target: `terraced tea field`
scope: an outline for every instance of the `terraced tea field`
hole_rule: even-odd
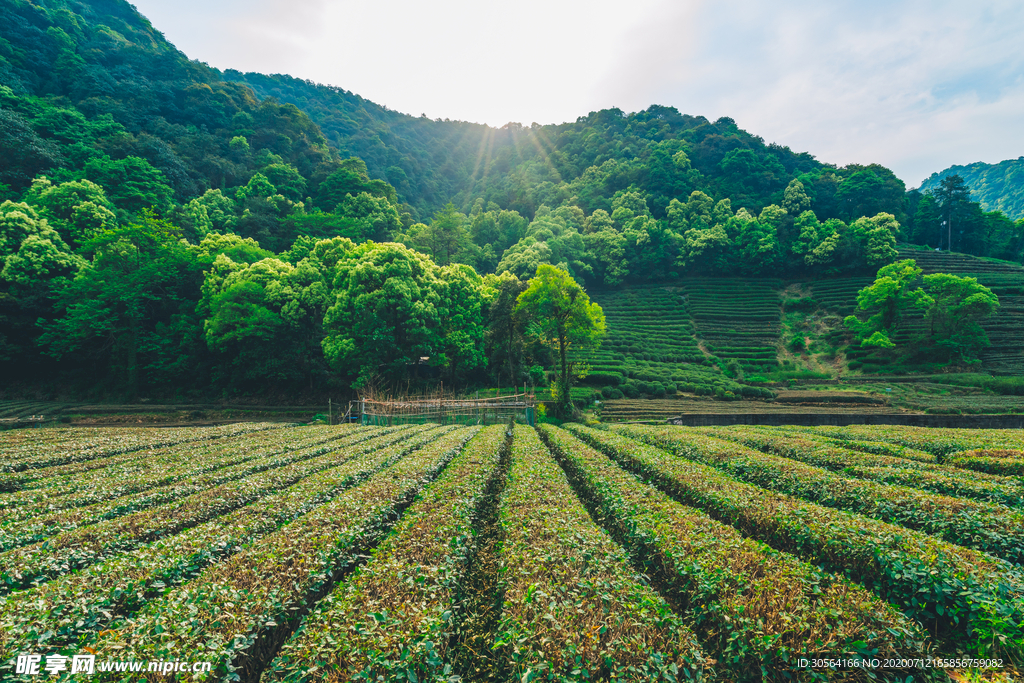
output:
[[[777,359],[780,327],[780,311],[778,290],[781,286],[781,281],[762,279],[719,278],[695,281],[685,287],[689,310],[694,319],[696,328],[709,352],[721,359],[737,361],[746,373],[769,372],[779,364]]]
[[[675,287],[636,287],[625,290],[595,294],[594,299],[602,306],[606,317],[608,333],[600,348],[587,353],[586,358],[591,367],[586,383],[596,387],[610,387],[609,397],[634,390],[644,393],[675,394],[677,382],[693,376],[712,378],[711,362],[699,347],[694,335],[694,329],[681,292]],[[651,386],[655,382],[660,388]]]
[[[903,249],[900,253],[900,258],[914,258],[925,274],[941,272],[964,276],[976,277],[980,283],[988,287],[999,297],[1000,305],[995,315],[983,324],[992,345],[981,353],[981,360],[987,369],[998,372],[1024,374],[1024,346],[1020,343],[1024,332],[1024,269],[1019,265],[961,254]]]
[[[620,422],[662,420],[683,415],[734,414],[868,414],[891,413],[896,411],[877,399],[865,401],[842,401],[828,400],[829,393],[840,394],[845,392],[797,392],[779,391],[775,401],[752,400],[738,401],[721,401],[706,397],[678,397],[670,399],[624,399],[604,401],[599,414],[603,422]],[[804,394],[797,400],[792,400],[794,394]],[[864,399],[872,399],[869,395],[863,393]]]
[[[939,272],[977,278],[980,283],[990,288],[999,298],[1000,305],[996,313],[982,324],[992,344],[979,355],[986,371],[1005,374],[1024,375],[1024,348],[1020,341],[1024,333],[1024,269],[1020,265],[955,253],[938,252],[917,248],[902,248],[899,255],[901,259],[913,258],[926,275]],[[922,331],[925,322],[919,314],[906,321],[895,340],[905,342]],[[870,350],[859,350],[848,355],[850,359],[863,360],[866,369],[873,369]]]
[[[0,433],[0,676],[4,681],[73,680],[324,681],[870,681],[1015,680],[1024,661],[1024,437],[1019,432],[878,427],[812,428],[615,426],[605,431],[579,425],[504,426],[294,427],[251,424],[235,427],[179,429],[37,429]],[[71,671],[75,657],[91,657],[92,675]]]
[[[772,393],[757,387],[741,385],[722,371],[718,365],[755,363],[747,368],[759,371],[776,364],[774,339],[768,345],[763,334],[752,335],[743,320],[751,311],[749,302],[756,300],[757,310],[767,316],[769,333],[777,336],[779,324],[778,296],[769,288],[752,280],[702,280],[682,280],[676,285],[634,287],[627,289],[593,293],[593,299],[603,307],[607,322],[607,336],[598,350],[589,352],[585,359],[590,365],[590,374],[584,381],[589,385],[601,388],[604,399],[672,396],[679,392],[732,398],[737,396],[768,397]],[[759,318],[756,327],[765,328]],[[719,351],[710,350],[715,343]]]

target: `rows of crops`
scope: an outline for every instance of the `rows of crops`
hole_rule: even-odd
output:
[[[747,373],[768,372],[778,366],[778,340],[781,329],[778,289],[782,283],[770,280],[721,278],[696,281],[685,287],[687,303],[699,334],[709,351],[722,360],[734,360]]]
[[[9,400],[0,402],[0,420],[15,420],[19,418],[25,418],[46,416],[52,418],[63,411],[69,405],[60,403],[25,400]]]
[[[705,414],[835,414],[854,413],[858,414],[879,413],[889,413],[893,410],[884,404],[873,403],[847,402],[840,403],[823,400],[803,402],[750,400],[746,401],[727,401],[715,400],[710,397],[678,397],[671,399],[619,399],[603,401],[601,408],[601,420],[607,422],[620,422],[661,420],[682,415]],[[785,393],[780,392],[779,397],[785,397]]]
[[[827,310],[834,311],[844,317],[854,313],[856,306],[856,298],[859,291],[873,282],[873,278],[866,276],[838,278],[823,280],[817,280],[811,283],[811,296],[818,306]]]
[[[949,680],[946,670],[923,666],[921,657],[1000,659],[1004,676],[1024,662],[1024,484],[1019,476],[966,467],[965,462],[1024,461],[1024,438],[1011,432],[880,427],[820,428],[538,427],[417,427],[325,427],[165,430],[162,439],[147,431],[111,430],[128,448],[89,430],[39,430],[0,434],[0,465],[9,477],[0,501],[0,678],[39,681],[25,666],[24,654],[96,655],[95,680],[169,680],[145,662],[209,662],[197,680],[289,682],[331,680],[475,681],[680,680]],[[888,661],[887,667],[809,667],[798,662],[820,658]],[[105,670],[109,662],[138,663],[142,670]],[[74,680],[68,670],[46,679]]]
[[[595,292],[592,298],[602,306],[607,320],[607,335],[599,349],[586,352],[584,358],[591,368],[583,382],[600,390],[603,399],[673,396],[680,392],[729,398],[744,396],[769,397],[772,393],[756,387],[742,385],[722,374],[716,364],[720,358],[700,349],[685,298],[686,286],[644,286],[615,291]]]

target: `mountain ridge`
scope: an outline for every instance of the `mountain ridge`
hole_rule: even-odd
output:
[[[1014,159],[1008,159],[992,164],[981,161],[963,165],[955,165],[934,173],[921,184],[920,191],[936,190],[943,178],[956,174],[960,175],[971,190],[972,197],[987,211],[1001,211],[1013,220],[1024,218],[1024,155]]]

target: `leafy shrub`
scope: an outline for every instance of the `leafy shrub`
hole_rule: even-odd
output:
[[[620,399],[623,397],[623,393],[620,389],[613,387],[608,386],[603,388],[601,393],[604,398],[609,400]]]
[[[786,311],[809,311],[817,308],[818,302],[814,299],[810,297],[803,297],[805,298],[790,299],[786,299],[783,304]]]
[[[544,368],[539,365],[534,365],[528,369],[528,374],[532,385],[537,386],[543,386],[546,382],[546,374]]]
[[[583,380],[586,384],[593,385],[620,385],[623,381],[622,373],[601,370],[603,371],[590,372]]]

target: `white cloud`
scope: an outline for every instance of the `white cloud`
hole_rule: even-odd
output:
[[[930,173],[955,163],[992,162],[1024,155],[1024,129],[1019,124],[1024,98],[1024,58],[1017,45],[1024,30],[1024,6],[1016,2],[959,3],[910,0],[903,2],[864,2],[643,0],[627,5],[604,0],[585,3],[553,0],[524,0],[514,3],[384,1],[375,3],[325,0],[200,3],[195,0],[136,0],[139,9],[185,53],[218,67],[288,74],[340,86],[398,111],[501,125],[508,120],[545,123],[572,120],[595,109],[616,106],[631,112],[656,103],[677,107],[682,113],[732,117],[750,132],[837,164],[883,162],[914,187]]]
[[[681,69],[673,60],[679,52],[669,49],[629,63],[622,71],[645,71],[650,82],[672,84],[680,70],[689,75],[685,83],[652,91],[659,103],[698,102],[704,110],[688,107],[684,110],[714,118],[727,114],[751,132],[838,164],[879,162],[891,167],[912,186],[932,172],[954,163],[1009,158],[1024,152],[1024,133],[1012,122],[1024,95],[1024,80],[1017,42],[1024,23],[1024,9],[1005,3],[967,12],[959,5],[915,2],[875,6],[789,2],[770,5],[750,1],[704,4],[699,14],[698,45]],[[633,106],[641,106],[634,88],[615,73],[608,84]]]

